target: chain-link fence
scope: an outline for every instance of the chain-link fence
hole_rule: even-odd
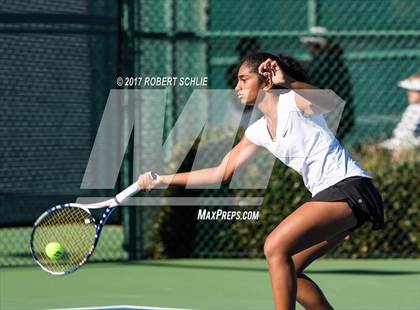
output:
[[[32,263],[29,252],[30,227],[34,221],[45,209],[67,201],[74,201],[79,195],[94,194],[81,191],[80,185],[109,90],[114,84],[118,69],[119,23],[119,11],[116,1],[87,1],[81,0],[49,1],[45,0],[15,1],[0,1],[0,78],[1,82],[0,101],[0,139],[1,143],[0,194],[0,266],[28,264]],[[116,214],[108,236],[100,246],[103,250],[98,252],[94,259],[124,259],[127,255],[121,248],[123,236],[120,214]]]
[[[80,190],[80,184],[106,99],[118,76],[208,76],[210,89],[233,89],[240,59],[250,53],[261,50],[295,57],[304,65],[312,82],[322,88],[331,88],[347,102],[337,135],[350,152],[374,178],[385,202],[387,225],[385,231],[373,233],[365,227],[332,254],[341,257],[413,257],[418,255],[419,161],[415,150],[398,156],[372,146],[391,136],[408,104],[405,91],[397,86],[398,82],[418,72],[420,67],[420,2],[415,0],[356,1],[310,0],[227,1],[215,0],[178,0],[72,1],[34,1],[3,1],[0,5],[0,68],[2,83],[1,101],[2,141],[0,248],[0,265],[17,265],[29,263],[27,240],[30,222],[47,206],[93,193]],[[298,175],[276,162],[268,190],[232,190],[225,186],[221,189],[197,190],[172,189],[162,194],[174,197],[207,197],[213,204],[207,209],[230,208],[216,206],[217,197],[265,197],[258,221],[197,221],[197,206],[176,206],[127,208],[117,215],[93,258],[100,260],[152,257],[261,257],[264,237],[288,214],[309,197]],[[195,87],[168,87],[165,114],[165,140]],[[157,125],[146,123],[155,110],[140,111],[144,118],[141,131],[142,166],[164,173],[166,168],[155,167],[148,150],[148,134]],[[223,153],[225,134],[218,132],[216,140],[211,140],[203,148],[216,154]],[[127,155],[121,176],[122,185],[129,185],[132,164]],[[250,173],[255,175],[266,162],[265,156],[250,167]],[[195,152],[191,151],[180,169],[191,169]],[[201,109],[210,109],[217,115],[218,107],[202,105]],[[243,210],[254,210],[254,207],[239,207]],[[176,146],[171,156],[177,157]],[[253,113],[247,108],[245,114]],[[237,114],[242,118],[242,109]]]

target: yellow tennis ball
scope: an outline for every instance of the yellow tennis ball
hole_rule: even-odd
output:
[[[64,248],[62,247],[60,243],[56,242],[51,242],[47,244],[45,248],[45,252],[48,257],[54,260],[58,260],[59,259],[63,256],[64,252]]]

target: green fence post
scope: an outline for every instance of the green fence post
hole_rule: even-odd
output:
[[[122,78],[129,76],[133,76],[134,58],[134,43],[133,39],[134,21],[134,0],[120,0],[119,3],[120,25],[120,62],[120,69],[118,73]],[[126,207],[122,207],[122,219],[124,235],[124,247],[128,255],[128,259],[131,260],[137,259],[137,249],[135,240],[136,218],[135,209],[130,206]],[[133,145],[131,138],[121,168],[120,181],[120,187],[121,189],[125,188],[131,184],[132,176],[132,157]],[[129,94],[122,94],[122,104],[127,107],[129,98]],[[124,135],[131,135],[131,130],[127,124],[124,124]]]
[[[317,0],[308,0],[307,10],[308,10],[307,14],[308,18],[308,29],[311,29],[311,27],[317,26]]]

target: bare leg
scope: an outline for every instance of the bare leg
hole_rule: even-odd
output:
[[[297,277],[297,300],[306,310],[329,310],[333,309],[319,287],[308,277],[302,272],[306,267],[316,259],[322,256],[338,245],[345,237],[348,233],[342,233],[331,239],[319,243],[307,249],[296,254],[292,258],[295,266]]]
[[[356,225],[356,218],[346,202],[315,202],[311,201],[304,204],[291,214],[274,229],[267,238],[264,247],[264,252],[268,263],[272,286],[274,302],[277,310],[291,310],[295,309],[297,289],[297,280],[295,266],[292,256],[321,242],[330,239],[347,231]]]
[[[298,288],[297,301],[307,310],[334,310],[321,290],[312,279],[311,279],[304,274],[301,274],[297,276]]]

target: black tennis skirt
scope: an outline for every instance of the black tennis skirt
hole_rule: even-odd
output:
[[[330,202],[337,201],[346,201],[352,210],[357,220],[357,225],[350,230],[353,231],[367,222],[371,222],[373,231],[374,230],[384,229],[384,211],[382,198],[370,179],[365,177],[357,176],[347,178],[323,190],[310,199],[310,201],[326,201]]]

